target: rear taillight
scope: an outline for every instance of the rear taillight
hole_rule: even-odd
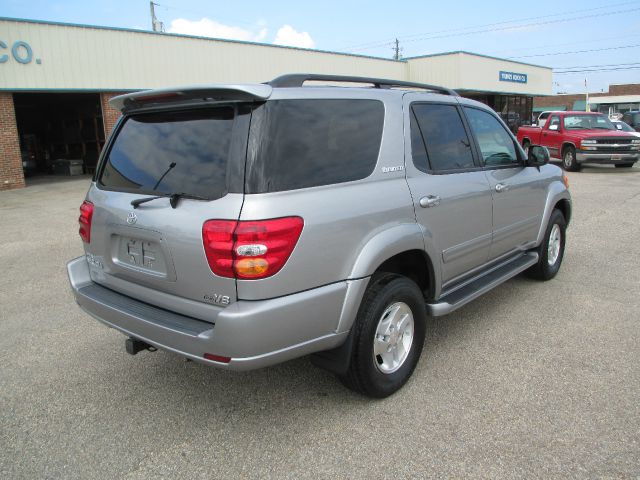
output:
[[[304,223],[301,217],[286,217],[270,220],[250,221],[208,220],[203,226],[203,240],[206,257],[212,272],[219,276],[243,279],[258,279],[270,277],[280,271],[290,256],[300,236]]]
[[[94,206],[91,202],[84,201],[80,208],[79,225],[80,223],[79,233],[83,241],[90,244],[91,228],[92,218]]]

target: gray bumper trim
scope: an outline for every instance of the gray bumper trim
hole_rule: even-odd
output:
[[[175,313],[152,306],[138,301],[93,283],[83,287],[77,291],[77,295],[123,314],[131,315],[142,320],[147,319],[153,319],[153,323],[173,331],[187,335],[196,336],[214,328],[213,324]]]
[[[91,280],[88,265],[84,256],[68,262],[67,269],[75,299],[81,308],[99,321],[128,335],[139,339],[159,348],[177,353],[203,363],[231,370],[248,370],[267,366],[312,353],[337,347],[345,340],[348,332],[336,333],[349,282],[342,282],[279,298],[261,301],[239,301],[218,312],[214,324],[158,308],[102,287]],[[231,361],[226,364],[203,359],[204,352],[231,357]]]

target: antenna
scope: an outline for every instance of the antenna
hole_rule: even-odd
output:
[[[160,6],[159,4],[155,3],[152,1],[150,1],[150,12],[151,16],[152,30],[155,32],[164,32],[164,26],[163,22],[159,21],[156,16],[154,7],[156,6]]]

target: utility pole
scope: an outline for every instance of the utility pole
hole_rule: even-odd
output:
[[[589,95],[587,83],[587,79],[585,77],[585,89],[586,97],[585,106],[585,110],[586,112],[590,112],[589,97]]]
[[[395,60],[399,60],[401,59],[401,55],[402,49],[400,46],[398,38],[396,38],[394,44],[393,48],[394,52],[393,59]]]
[[[155,13],[154,6],[160,6],[152,1],[150,1],[150,12],[151,16],[152,30],[155,32],[164,32],[164,26],[163,22],[159,21],[156,16]]]

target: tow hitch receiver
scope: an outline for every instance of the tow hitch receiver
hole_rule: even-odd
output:
[[[156,351],[157,349],[147,343],[137,339],[129,337],[125,340],[125,344],[126,352],[131,355],[135,355],[141,351],[144,350],[152,351]]]

